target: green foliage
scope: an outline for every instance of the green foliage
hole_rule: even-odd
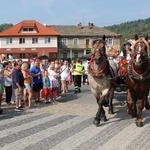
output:
[[[121,43],[128,39],[133,39],[135,34],[136,34],[140,37],[142,37],[148,34],[150,37],[150,18],[146,19],[140,19],[136,21],[134,21],[122,23],[118,25],[107,26],[105,27],[104,28],[114,32],[123,36],[121,38]]]
[[[9,24],[5,23],[4,24],[0,24],[0,32],[12,26],[13,26],[13,24]]]

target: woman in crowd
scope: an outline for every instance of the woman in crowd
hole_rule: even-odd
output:
[[[14,67],[13,68],[14,60],[11,61],[8,61],[8,68],[9,72],[12,72]],[[11,100],[11,104],[15,104],[15,99],[16,101],[14,89],[12,87],[12,93]]]
[[[23,63],[21,69],[22,67],[22,72],[24,79],[24,87],[25,85],[24,92],[24,105],[26,108],[27,104],[26,103],[28,99],[28,109],[29,108],[30,108],[32,103],[31,98],[32,98],[32,94],[31,81],[31,75],[29,73],[29,65],[27,63]],[[28,98],[27,97],[28,94]]]
[[[9,102],[11,102],[12,90],[12,74],[13,70],[10,71],[9,68],[8,62],[4,62],[3,65],[3,70],[4,68],[3,73],[3,85],[5,89],[5,92],[6,102],[8,106],[12,103]]]
[[[63,93],[68,93],[68,72],[69,74],[68,62],[65,60],[63,64],[60,69],[61,83],[62,93],[65,94]]]
[[[76,64],[74,60],[73,59],[70,65],[70,69],[72,80],[72,84],[74,84],[74,73],[73,68],[75,64]]]

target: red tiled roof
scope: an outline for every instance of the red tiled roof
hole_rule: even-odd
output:
[[[5,30],[1,32],[0,33],[0,37],[11,36],[58,36],[59,34],[59,33],[55,31],[53,27],[49,28],[50,27],[45,26],[42,24],[34,20],[23,20],[23,21]],[[37,31],[36,33],[30,32],[32,33],[28,32],[29,33],[25,32],[25,33],[20,32],[23,27],[29,27],[33,28]]]
[[[35,23],[31,22],[26,22],[22,24],[22,27],[35,27]]]

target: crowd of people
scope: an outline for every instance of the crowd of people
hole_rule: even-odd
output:
[[[75,92],[73,93],[81,92],[81,78],[84,73],[85,75],[84,67],[79,59],[76,60],[78,61],[73,61],[69,64],[67,60],[54,60],[56,61],[41,60],[34,58],[35,59],[31,59],[30,63],[27,62],[23,62],[21,59],[17,60],[10,60],[12,61],[5,59],[1,60],[0,67],[0,114],[3,112],[1,104],[3,99],[6,103],[6,105],[10,107],[10,106],[15,105],[15,111],[22,111],[24,107],[25,108],[30,108],[34,105],[37,105],[41,101],[47,104],[51,103],[52,104],[56,104],[60,94],[64,94],[69,92],[68,88],[68,84],[76,85],[75,86]],[[85,81],[85,76],[84,78],[84,83]]]
[[[85,81],[88,85],[87,70],[88,62],[83,65],[81,59],[74,60],[69,64],[67,60],[54,60],[56,61],[40,60],[35,58],[31,60],[30,64],[21,60],[22,59],[16,60],[12,59],[10,60],[6,60],[5,57],[1,59],[0,68],[0,115],[2,112],[1,104],[4,97],[7,106],[14,104],[16,104],[15,111],[21,111],[22,107],[31,108],[33,105],[33,103],[37,105],[42,100],[46,104],[50,103],[55,104],[57,103],[57,99],[60,93],[64,94],[69,92],[68,88],[68,84],[74,84],[74,93],[81,93],[81,83],[85,84]],[[127,70],[126,66],[129,62],[131,58],[131,43],[127,42],[124,45],[125,49],[119,54],[117,58],[114,59],[115,63],[119,65],[118,68],[118,75],[121,76],[125,74]],[[121,58],[125,58],[126,62],[125,60]]]

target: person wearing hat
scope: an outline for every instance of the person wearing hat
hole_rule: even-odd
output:
[[[127,41],[123,44],[124,48],[122,52],[121,50],[121,52],[118,56],[115,61],[117,66],[118,74],[117,78],[116,80],[118,84],[125,84],[125,75],[128,69],[126,69],[130,67],[129,63],[131,59],[132,50],[131,49],[132,44],[128,41]],[[116,89],[117,91],[121,91],[123,90],[119,88],[121,87],[117,87]]]
[[[74,75],[74,86],[75,90],[74,93],[80,92],[79,93],[81,92],[81,81],[82,75],[84,72],[84,67],[81,63],[81,60],[78,58],[77,57],[76,63],[73,67]]]
[[[126,58],[128,63],[130,62],[132,52],[131,48],[132,44],[128,41],[123,44],[124,46],[123,52],[122,50],[121,52],[118,56],[116,60],[115,59],[116,64],[118,64],[121,58]]]
[[[129,61],[131,59],[131,55],[132,51],[131,48],[132,44],[131,43],[127,41],[127,42],[124,43],[125,50],[124,48],[123,52],[123,56]]]

